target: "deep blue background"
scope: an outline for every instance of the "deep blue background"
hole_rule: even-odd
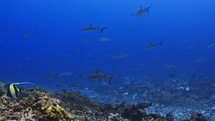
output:
[[[0,80],[11,82],[19,82],[23,81],[34,82],[39,86],[49,88],[57,84],[62,85],[77,83],[86,87],[91,87],[94,83],[88,80],[87,76],[95,71],[96,68],[100,68],[104,74],[110,75],[115,74],[113,81],[113,85],[120,84],[127,77],[137,80],[141,80],[148,79],[148,81],[158,80],[162,81],[169,78],[168,74],[172,73],[176,74],[179,78],[188,78],[194,74],[207,76],[207,78],[214,79],[215,56],[215,47],[208,48],[208,43],[215,41],[215,1],[211,0],[129,0],[21,0],[17,1],[11,0],[0,0]],[[150,15],[139,18],[130,15],[139,11],[140,6],[147,7],[151,4]],[[56,80],[49,80],[46,78],[54,72],[64,73],[62,72],[67,71],[73,72],[73,76],[61,77]],[[79,30],[91,24],[100,27],[110,27],[102,33],[98,31],[86,32]],[[158,42],[164,40],[163,46],[148,50],[143,48],[154,42]],[[132,56],[116,59],[108,57],[117,53],[129,54]],[[106,37],[114,39],[113,42],[99,42],[95,40],[100,37]],[[38,31],[28,36],[23,36],[23,32],[35,30]],[[199,63],[193,61],[199,58],[207,59],[207,61]],[[77,41],[83,39],[91,40],[87,43]],[[169,64],[177,65],[173,68],[165,68]],[[191,49],[186,49],[189,45],[198,45]],[[84,48],[78,52],[74,49],[79,47]],[[80,73],[83,77],[79,78]]]

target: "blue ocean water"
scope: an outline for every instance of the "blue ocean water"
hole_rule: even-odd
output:
[[[103,74],[110,76],[113,75],[112,84],[105,87],[122,87],[126,80],[130,80],[129,84],[133,82],[142,80],[163,82],[169,79],[169,74],[175,75],[181,79],[189,79],[194,75],[204,75],[204,80],[214,80],[215,70],[214,72],[215,62],[215,46],[212,45],[215,41],[214,31],[215,33],[215,2],[211,0],[164,0],[160,1],[156,0],[21,0],[17,1],[9,0],[0,0],[0,7],[0,80],[8,82],[34,82],[37,86],[51,90],[66,89],[72,87],[93,89],[102,87],[100,86],[106,82],[96,82],[88,80],[88,75],[95,72],[96,69],[101,69]],[[149,15],[140,17],[132,16],[139,10],[142,5],[142,8],[150,6]],[[101,27],[109,27],[102,32],[98,31],[82,31],[80,30],[90,25]],[[157,43],[164,40],[162,45],[151,49],[143,49],[153,43]],[[100,37],[106,37],[114,40],[105,42],[97,41]],[[71,72],[68,75],[55,78],[56,74],[65,74],[65,72]],[[122,56],[114,58],[117,54]]]

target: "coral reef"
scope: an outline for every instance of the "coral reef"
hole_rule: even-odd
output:
[[[0,98],[0,120],[39,120],[43,121],[56,120],[56,121],[63,120],[65,119],[70,120],[74,119],[74,117],[58,105],[59,104],[59,100],[48,97],[45,93],[40,92],[39,91],[35,97],[28,97],[23,99],[19,101],[14,100],[11,98],[5,95]]]
[[[63,108],[58,105],[51,105],[53,106],[49,106],[47,110],[45,111],[47,115],[49,115],[52,119],[53,120],[63,119],[62,120],[64,119],[69,120],[76,118],[70,114],[63,109]]]
[[[66,120],[70,120],[74,119],[74,116],[73,116],[62,108],[62,107],[59,106],[60,102],[58,99],[56,99],[49,97],[47,93],[36,91],[34,98],[33,96],[25,97],[24,98],[17,101],[10,97],[9,97],[5,94],[3,94],[0,98],[0,120],[4,121],[5,120],[28,120],[47,121],[51,121],[49,120],[55,121]]]
[[[163,117],[159,115],[151,113],[146,113],[145,109],[153,105],[150,103],[146,103],[128,104],[124,102],[117,104],[113,104],[99,103],[95,101],[81,95],[80,93],[72,91],[68,91],[64,90],[62,93],[57,92],[53,93],[43,89],[36,87],[23,90],[21,98],[19,100],[15,100],[7,95],[6,87],[3,83],[0,87],[1,96],[0,94],[0,121],[13,120],[36,121],[69,121],[73,120],[78,121],[175,121],[171,111],[166,116]],[[205,117],[201,114],[196,114],[189,118],[184,119],[181,121],[207,121]]]

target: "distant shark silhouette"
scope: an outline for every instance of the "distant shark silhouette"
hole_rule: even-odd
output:
[[[100,30],[98,31],[102,32],[106,29],[108,29],[108,27],[103,27],[103,28],[92,26],[92,24],[91,24],[87,27],[80,30],[85,31],[91,31]]]
[[[148,7],[142,8],[142,5],[136,14],[130,14],[137,17],[139,17],[146,16],[144,15],[146,12],[149,16],[149,12],[150,6]]]

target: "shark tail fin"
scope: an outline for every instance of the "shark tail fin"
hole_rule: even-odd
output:
[[[151,6],[147,7],[146,12],[147,10],[147,14],[149,14],[149,11],[150,7]]]
[[[150,3],[148,7],[147,6],[146,10],[149,15],[149,9],[151,8],[152,4]]]
[[[163,41],[165,40],[161,40],[159,43],[160,47],[161,46],[163,45]]]
[[[101,28],[100,31],[102,32],[106,29],[108,29],[108,27],[103,27],[105,28]]]

